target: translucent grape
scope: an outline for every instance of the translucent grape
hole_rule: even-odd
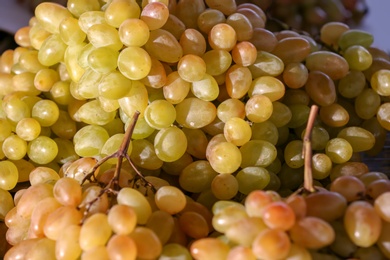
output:
[[[227,256],[229,251],[229,246],[217,238],[214,238],[210,237],[208,238],[204,238],[196,240],[195,242],[191,244],[190,250],[192,257],[200,259],[208,260],[219,259],[226,259]]]
[[[150,2],[144,7],[143,8],[141,12],[140,19],[145,22],[148,26],[150,30],[153,30],[161,28],[166,22],[168,18],[169,14],[169,10],[167,6],[165,4],[158,2]]]
[[[130,234],[130,238],[132,238],[136,245],[137,250],[137,256],[141,258],[148,259],[152,259],[156,258],[161,254],[162,250],[162,245],[159,239],[155,233],[150,229],[145,227],[136,227],[134,231]]]
[[[242,193],[247,195],[253,191],[259,189],[263,189],[269,184],[270,180],[270,176],[268,172],[269,171],[262,167],[249,166],[242,169],[237,173],[236,177],[238,184],[238,190]]]
[[[175,106],[176,112],[176,121],[185,127],[190,128],[200,128],[205,126],[212,122],[215,118],[217,113],[215,105],[211,102],[191,97],[193,98],[187,98]]]
[[[147,52],[150,56],[155,58],[163,62],[174,63],[178,62],[183,55],[183,51],[181,46],[176,38],[169,32],[165,30],[161,29],[157,29],[150,32],[150,36],[144,47]]]
[[[290,250],[291,244],[288,235],[284,231],[275,229],[266,229],[260,232],[253,242],[252,246],[252,250],[254,254],[257,258],[268,259],[282,259],[287,256]]]
[[[205,160],[200,160],[189,163],[180,173],[179,181],[180,187],[187,191],[192,192],[198,193],[203,191],[211,187],[211,184],[213,180],[218,174],[211,166],[209,162]]]
[[[5,139],[2,144],[2,151],[7,158],[11,160],[19,160],[23,158],[26,154],[27,150],[27,142],[23,139],[21,138],[17,135],[12,134]]]
[[[163,161],[170,162],[174,161],[178,159],[183,155],[187,148],[187,140],[185,135],[182,130],[174,126],[164,128],[159,131],[155,137],[154,141],[154,145],[157,157],[158,157]]]
[[[46,30],[51,33],[58,33],[59,31],[59,25],[63,19],[64,19],[71,16],[72,15],[68,10],[67,8],[59,4],[47,2],[38,5],[35,10],[35,15],[39,22],[43,27]]]
[[[371,66],[372,62],[372,57],[368,50],[362,46],[360,45],[354,45],[349,47],[344,51],[343,56],[346,60],[348,63],[349,67],[351,70],[355,70],[362,71],[367,69]]]
[[[151,68],[151,59],[148,53],[143,48],[130,46],[122,50],[119,55],[118,60],[118,67],[121,73],[128,78],[132,80],[138,80],[143,78],[148,75]]]
[[[18,170],[14,163],[8,160],[6,160],[0,162],[0,188],[3,190],[9,190],[13,189],[16,185],[18,180],[18,176],[19,176]]]
[[[247,118],[251,121],[255,123],[258,123],[263,122],[270,118],[272,114],[273,110],[272,102],[270,98],[265,95],[254,95],[246,102],[245,106],[245,110]]]
[[[312,53],[307,56],[306,62],[306,66],[309,71],[320,71],[328,75],[332,80],[340,79],[347,75],[349,68],[347,61],[341,56],[332,52],[326,51],[318,51]]]
[[[215,171],[222,174],[224,173],[228,174],[232,173],[238,169],[240,165],[242,160],[242,156],[237,146],[231,143],[227,142],[222,142],[217,144],[213,147],[211,152],[208,158],[210,164]]]
[[[136,190],[128,187],[121,189],[117,196],[118,204],[126,205],[132,207],[135,212],[137,216],[137,223],[140,224],[145,224],[147,221],[152,212],[151,206],[143,194]]]
[[[346,140],[342,138],[334,138],[329,140],[325,148],[325,152],[334,163],[342,163],[346,162],[352,157],[353,149],[350,143]]]
[[[349,47],[353,45],[359,45],[365,47],[369,47],[373,42],[373,37],[371,33],[362,30],[356,29],[350,29],[345,31],[340,35],[340,36],[337,43],[339,47],[343,50],[345,50]]]
[[[46,164],[54,160],[58,153],[58,147],[54,140],[48,137],[44,136],[40,136],[35,139],[31,141],[28,145],[27,149],[27,153],[30,159],[36,163],[41,164]]]

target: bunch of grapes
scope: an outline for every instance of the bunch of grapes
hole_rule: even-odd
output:
[[[308,259],[320,257],[374,259],[390,257],[387,229],[390,219],[387,208],[390,184],[386,173],[370,171],[359,155],[376,156],[383,148],[390,125],[390,56],[385,52],[372,46],[373,35],[337,21],[323,24],[318,40],[296,30],[275,30],[266,13],[258,5],[225,0],[136,1],[132,0],[69,0],[66,6],[45,2],[38,5],[29,25],[19,30],[14,37],[19,47],[4,52],[0,58],[0,213],[1,235],[6,237],[0,248],[5,259],[167,259],[175,257],[185,259]],[[312,108],[319,108],[318,116],[313,115]]]

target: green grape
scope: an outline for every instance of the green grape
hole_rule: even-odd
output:
[[[354,153],[355,152],[359,152],[366,151],[372,148],[375,142],[375,138],[373,134],[367,130],[363,128],[359,127],[348,127],[343,129],[339,132],[337,136],[344,139],[348,141],[352,147]]]
[[[95,0],[91,1],[90,0],[86,1],[85,0],[83,1],[69,0],[67,3],[67,7],[70,12],[75,16],[78,17],[83,13],[87,12],[88,11],[95,11],[100,9],[100,5],[99,1]]]
[[[3,222],[5,218],[5,217],[11,209],[15,207],[13,198],[11,194],[6,190],[2,188],[0,190],[0,197],[2,202],[3,202],[0,207],[0,218]]]
[[[45,68],[40,70],[35,74],[34,80],[34,84],[35,88],[41,91],[45,92],[50,91],[50,90],[55,82],[59,81],[60,78],[58,72],[52,69]]]
[[[37,95],[41,92],[34,87],[34,80],[35,74],[30,72],[24,71],[20,72],[18,72],[18,74],[13,76],[12,80],[13,88],[14,91],[24,93],[28,95]]]
[[[103,125],[107,124],[113,120],[115,120],[114,119],[116,115],[116,111],[110,111],[108,112],[104,110],[103,109],[100,104],[98,100],[93,100],[84,104],[79,108],[77,112],[77,116],[79,120],[85,123],[92,125]]]
[[[277,155],[277,151],[275,146],[269,142],[264,140],[251,140],[239,148],[242,156],[241,167],[242,168],[253,166],[267,167],[274,161]]]
[[[389,114],[390,108],[390,103],[388,102],[381,104],[377,111],[377,118],[381,126],[387,130],[389,130],[390,128],[390,118]]]
[[[197,81],[193,81],[191,85],[191,91],[194,95],[196,97],[202,100],[208,101],[212,101],[216,99],[218,97],[219,91],[219,87],[217,82],[214,77],[206,73],[203,78]]]
[[[283,163],[280,171],[278,174],[281,184],[281,188],[287,188],[285,189],[295,190],[301,186],[303,182],[304,178],[303,167],[299,168],[293,168],[289,167],[286,163]]]
[[[15,124],[24,118],[28,118],[31,117],[31,110],[26,102],[25,102],[15,95],[11,94],[6,96],[2,99],[2,108],[7,118],[8,119]]]
[[[61,138],[68,139],[72,139],[77,130],[76,122],[72,120],[70,116],[66,111],[60,110],[58,119],[50,128],[54,134]]]
[[[31,141],[28,145],[27,149],[27,153],[30,159],[34,162],[40,164],[46,164],[54,160],[58,153],[58,147],[54,140],[48,137],[44,136],[40,136],[35,139]]]
[[[238,147],[232,143],[226,142],[221,142],[214,145],[211,150],[209,154],[208,159],[212,168],[217,172],[223,174],[230,174],[234,172],[239,168],[242,161],[242,156]]]
[[[8,160],[3,160],[5,161],[0,161],[0,188],[3,190],[7,191],[12,189],[16,186],[19,176],[18,170],[14,163],[13,162]]]
[[[332,168],[332,162],[330,158],[326,154],[322,153],[317,153],[313,155],[312,160],[312,170],[313,178],[317,180],[321,180],[326,178],[330,175]]]
[[[245,109],[246,115],[247,118],[254,123],[259,123],[263,122],[267,120],[271,117],[273,111],[273,107],[271,99],[268,96],[264,95],[254,95],[248,99],[245,105]]]
[[[122,144],[124,138],[124,134],[120,133],[110,136],[104,144],[100,151],[100,155],[101,154],[104,156],[108,156],[113,154],[117,151],[118,151],[120,147]],[[107,162],[112,164],[116,164],[118,161],[118,159],[116,158],[110,158]],[[128,154],[131,154],[132,150],[132,144],[130,141],[127,151]]]
[[[290,88],[295,89],[302,88],[300,87],[304,86],[308,78],[308,70],[304,64],[302,63],[296,62],[292,62],[288,64],[287,64],[284,70],[282,75],[284,83]]]
[[[64,56],[67,46],[62,40],[59,34],[53,34],[45,39],[40,48],[38,52],[38,59],[40,63],[46,66],[51,66],[56,64],[60,62],[64,59]]]
[[[192,258],[187,248],[182,245],[175,243],[170,243],[164,245],[161,253],[158,259],[161,260],[167,260],[171,259],[178,258],[185,260],[191,260]]]
[[[375,92],[382,96],[389,96],[390,94],[389,82],[390,80],[390,70],[386,69],[381,69],[374,73],[371,78],[370,81],[372,89],[376,91]]]
[[[89,41],[93,46],[97,48],[102,47],[107,47],[111,48],[115,50],[119,50],[121,49],[123,45],[119,38],[118,32],[116,28],[110,26],[110,25],[103,23],[98,23],[90,26],[87,31],[87,37]]]
[[[285,95],[283,98],[283,103],[288,106],[292,105],[296,105],[300,104],[303,105],[307,105],[311,102],[310,98],[304,89],[286,89]]]
[[[105,12],[101,11],[89,11],[82,13],[78,18],[78,23],[81,29],[84,33],[87,33],[88,29],[93,25],[98,24],[104,24],[106,23],[105,18]]]
[[[12,93],[13,91],[13,85],[12,81],[13,79],[13,75],[9,74],[1,73],[0,76],[0,95],[5,96]]]
[[[347,75],[349,68],[347,61],[341,56],[332,52],[328,51],[318,51],[312,53],[307,56],[306,61],[306,66],[309,71],[319,71],[327,75],[333,80],[341,79]]]
[[[149,126],[155,129],[162,130],[160,129],[166,128],[172,125],[174,122],[176,118],[176,111],[173,105],[167,101],[165,100],[155,100],[149,104],[145,110],[145,114],[144,117]]]
[[[253,80],[251,85],[248,91],[248,95],[251,97],[257,95],[263,95],[268,97],[272,102],[278,100],[283,97],[285,92],[285,88],[282,82],[276,78],[269,76],[263,76],[256,78]]]
[[[276,127],[281,127],[287,124],[288,124],[292,117],[292,115],[291,111],[288,106],[283,103],[278,101],[275,101],[271,104],[273,104],[273,110],[271,116],[268,121],[272,122]]]
[[[290,128],[296,128],[302,126],[307,122],[310,111],[310,109],[307,105],[301,104],[293,104],[288,106],[292,114],[292,116],[290,122],[286,125]]]
[[[232,62],[232,57],[230,53],[228,52],[229,51],[216,49],[217,50],[212,50],[206,51],[202,57],[202,58],[206,64],[206,73],[207,73],[213,76],[221,75],[229,69]]]
[[[118,32],[120,39],[125,46],[129,46],[140,47],[144,45],[147,41],[149,37],[149,28],[148,26],[143,20],[135,18],[128,18],[121,23],[119,27]],[[106,12],[107,14],[107,9]]]
[[[152,134],[155,130],[154,128],[153,128],[147,123],[145,118],[144,117],[138,119],[134,128],[134,130],[132,136],[133,139],[142,139],[146,138]],[[126,123],[124,128],[126,129],[129,127],[130,121],[129,119]]]
[[[31,141],[39,136],[41,131],[41,126],[37,120],[33,118],[24,118],[17,123],[15,131],[16,131],[17,136],[26,141]]]
[[[155,150],[157,157],[163,161],[170,162],[174,161],[178,159],[183,155],[187,148],[187,139],[183,131],[175,126],[170,126],[172,127],[163,128],[157,133],[154,140],[154,144]]]
[[[219,104],[217,108],[217,117],[223,122],[225,122],[232,118],[239,118],[244,119],[245,115],[245,104],[241,101],[238,99],[233,98],[229,98]]]
[[[148,93],[146,87],[139,81],[133,81],[132,86],[129,93],[124,97],[118,100],[120,107],[120,108],[127,116],[131,118],[134,114],[137,111],[141,112],[140,113],[141,118],[142,117],[146,108],[148,104]]]
[[[12,131],[12,125],[8,120],[4,118],[0,118],[0,140],[1,142],[5,140],[5,139],[11,135]]]
[[[346,60],[348,63],[350,70],[355,70],[362,71],[367,69],[371,66],[372,62],[372,57],[368,50],[364,47],[360,45],[353,45],[349,47],[344,51],[343,56]]]
[[[224,131],[224,135],[227,141],[237,146],[241,146],[243,145],[251,139],[252,131],[251,126],[243,119],[236,117],[234,117],[229,119],[229,120],[225,122]]]
[[[286,146],[284,150],[284,156],[285,162],[289,167],[294,168],[299,168],[303,166],[304,164],[304,159],[302,155],[303,145],[303,141],[301,140],[291,140]]]
[[[120,0],[115,0],[111,2],[110,3],[105,11],[106,17],[107,22],[111,25],[115,27],[119,27],[122,22],[128,18],[138,18],[140,15],[141,11],[140,7],[137,2],[132,2]],[[119,14],[121,10],[122,12],[123,13]],[[141,6],[144,7],[144,5]]]
[[[210,165],[209,161],[203,160],[199,160],[197,161],[191,162],[183,168],[181,172],[179,177],[179,181],[180,187],[187,191],[195,193],[199,193],[206,190],[210,188],[213,180],[218,174]]]
[[[139,226],[140,227],[136,227],[134,231],[130,234],[130,238],[132,238],[136,245],[136,247],[137,257],[145,259],[154,259],[158,257],[161,253],[162,251],[162,245],[157,235],[150,229],[145,227]]]
[[[354,45],[358,45],[366,48],[370,46],[373,42],[374,41],[373,36],[373,35],[368,32],[362,30],[356,29],[351,29],[344,31],[339,37],[339,38],[337,42],[338,46],[343,50],[345,50],[349,47]]]
[[[82,76],[87,68],[88,63],[87,62],[87,57],[89,53],[90,52],[83,52],[86,48],[91,51],[93,47],[92,44],[87,44],[83,42],[82,43],[68,46],[65,52],[64,57],[64,63],[67,69],[67,73],[68,77],[77,83]],[[69,86],[70,85],[72,84],[68,82]]]
[[[209,124],[216,118],[217,110],[214,104],[208,101],[206,101],[196,98],[190,97],[192,98],[187,98],[175,106],[176,112],[176,121],[185,127],[190,128],[200,128],[205,126]]]
[[[163,29],[157,29],[150,32],[150,35],[148,40],[144,46],[145,49],[150,56],[155,58],[161,62],[174,63],[178,62],[183,55],[183,51],[181,46],[176,38],[169,32]],[[136,64],[139,66],[139,63]]]
[[[382,223],[380,218],[374,208],[369,202],[363,201],[353,201],[348,207],[345,213],[344,218],[344,226],[347,233],[349,237],[357,246],[364,247],[368,247],[376,243],[379,238],[381,231],[382,227]]]
[[[51,33],[58,33],[59,31],[59,25],[64,18],[71,17],[71,14],[72,15],[67,8],[61,5],[54,3],[47,2],[43,2],[38,5],[35,9],[35,15],[40,24],[47,31]]]
[[[17,135],[12,134],[5,139],[2,144],[2,151],[7,158],[11,160],[19,160],[23,158],[26,154],[27,150],[27,142],[23,139],[21,138]]]
[[[186,152],[196,158],[201,159],[205,159],[206,157],[206,151],[208,143],[209,142],[205,133],[200,129],[194,129],[182,128],[183,133],[186,135],[187,141],[187,147]]]
[[[32,118],[36,119],[40,124],[41,126],[46,127],[51,126],[58,120],[59,114],[59,109],[56,103],[50,100],[41,100],[37,102],[36,102],[32,109],[31,114]]]
[[[197,25],[200,31],[206,34],[208,34],[214,25],[226,22],[226,18],[224,14],[219,10],[217,9],[207,9],[202,12],[199,15],[197,19]]]
[[[103,127],[94,125],[87,125],[76,132],[74,136],[73,141],[75,148],[75,152],[80,156],[85,156],[83,157],[91,156],[95,156],[99,154],[101,149],[105,143],[109,138],[107,131]]]
[[[253,79],[262,76],[277,76],[283,73],[284,68],[284,64],[282,60],[278,57],[266,51],[258,51],[257,53],[257,57],[254,63],[248,67],[251,71]]]
[[[105,74],[110,72],[116,69],[117,65],[117,60],[119,55],[118,51],[112,49],[109,47],[105,46],[103,47],[99,47],[92,50],[91,51],[88,56],[88,63],[91,68],[97,72]]]
[[[134,164],[145,169],[151,170],[155,170],[160,168],[163,164],[163,161],[158,157],[157,157],[155,149],[152,143],[145,139],[139,139],[137,140],[133,140],[132,143],[132,152],[130,155],[131,160],[135,163]]]
[[[59,25],[59,33],[61,38],[65,44],[70,45],[74,45],[82,43],[86,38],[86,33],[82,31],[79,24],[77,19],[73,17],[68,17],[61,21]]]
[[[321,107],[319,114],[319,117],[324,124],[331,127],[341,127],[347,125],[349,121],[350,117],[350,116],[347,110],[341,105],[337,103],[334,103],[327,106]]]
[[[242,169],[237,173],[236,177],[238,184],[238,191],[246,195],[255,190],[259,190],[263,189],[269,184],[270,180],[270,176],[268,172],[269,171],[262,167],[249,166]]]
[[[118,67],[120,72],[126,77],[132,80],[138,80],[143,78],[148,75],[151,68],[151,60],[150,53],[139,47],[130,46],[122,50],[121,51],[118,58]]]
[[[151,2],[146,5],[143,8],[141,12],[140,19],[145,22],[148,26],[150,30],[153,30],[161,28],[166,22],[168,18],[169,14],[169,10],[167,6],[167,5],[164,4],[159,2]]]
[[[333,163],[337,163],[338,164],[347,162],[352,157],[353,149],[352,145],[345,139],[338,137],[329,140],[326,145],[325,150],[325,154],[329,156]]]
[[[28,50],[22,53],[21,53],[18,59],[18,64],[27,72],[36,73],[41,70],[44,69],[48,68],[47,67],[41,64],[38,59],[38,51],[36,50]],[[14,75],[14,77],[16,76],[18,75]]]

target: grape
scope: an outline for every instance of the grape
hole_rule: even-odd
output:
[[[353,45],[359,45],[363,47],[369,47],[373,42],[373,37],[370,33],[357,29],[350,29],[345,31],[340,35],[337,43],[340,48],[344,50]]]
[[[191,258],[191,256],[187,248],[186,248],[179,244],[175,243],[171,243],[164,245],[164,246],[161,253],[159,257],[160,260],[166,260],[174,258],[178,258],[178,257],[184,260],[190,260]]]
[[[228,51],[224,50],[214,49],[215,50],[210,50],[205,52],[202,58],[206,64],[206,73],[211,74],[209,75],[215,76],[220,75],[228,70],[232,62],[232,57]]]
[[[226,21],[226,17],[225,16],[220,10],[212,8],[213,9],[207,9],[200,13],[197,19],[197,27],[198,25],[200,31],[204,33],[209,33],[213,26],[217,24],[222,23]]]
[[[221,174],[230,174],[234,172],[239,168],[242,161],[242,156],[240,152],[239,148],[232,143],[228,142],[222,142],[215,145],[209,155],[208,159],[212,168],[217,172]]]
[[[122,188],[118,194],[117,198],[118,202],[118,204],[125,205],[129,206],[133,208],[136,214],[137,218],[137,223],[140,224],[145,224],[147,221],[152,212],[151,207],[149,203],[143,195],[138,191],[134,189],[130,188],[126,187],[128,188]]]
[[[12,134],[5,139],[2,144],[2,152],[3,152],[5,156],[11,160],[19,160],[23,158],[26,154],[27,150],[27,142],[21,138],[17,135]]]
[[[340,194],[336,192],[331,192],[326,191],[322,192],[313,193],[309,195],[305,198],[306,202],[307,212],[307,216],[312,216],[320,218],[328,222],[335,220],[343,216],[347,207],[347,200]]]
[[[325,148],[325,152],[334,163],[343,163],[348,161],[352,156],[353,148],[350,143],[346,140],[340,137],[338,137],[329,140]]]
[[[140,19],[146,23],[150,30],[153,30],[161,28],[166,22],[168,18],[169,14],[169,12],[168,7],[164,4],[160,2],[151,2],[146,5],[143,8],[141,12]]]
[[[269,184],[270,180],[270,176],[268,170],[262,167],[249,166],[244,168],[243,168],[237,173],[236,177],[238,184],[238,190],[242,193],[247,195],[251,192],[258,189],[264,189]]]
[[[348,63],[349,67],[351,70],[355,70],[362,71],[368,69],[372,63],[372,57],[368,50],[362,46],[358,45],[354,45],[347,48],[344,53],[343,56],[345,58]]]
[[[120,72],[126,77],[132,80],[138,80],[144,78],[149,72],[151,68],[151,58],[147,52],[143,49],[139,47],[135,46],[129,46],[121,51],[118,57],[118,67]],[[142,64],[142,66],[139,65]]]
[[[272,259],[282,259],[287,256],[290,250],[291,244],[287,234],[284,231],[275,229],[265,229],[257,235],[252,245],[252,250],[254,254],[257,258]]]
[[[6,190],[5,191],[2,187],[0,190],[0,197],[3,202],[0,208],[0,218],[3,222],[5,218],[5,217],[11,209],[15,207],[12,195]]]
[[[55,250],[56,258],[59,259],[65,259],[76,258],[80,256],[82,251],[78,242],[81,227],[78,225],[73,225],[68,227],[67,228],[67,232],[63,232],[56,241]]]
[[[262,76],[276,76],[281,75],[284,69],[284,64],[282,60],[278,57],[266,51],[258,51],[257,53],[257,57],[254,63],[248,67],[251,71],[253,77],[256,78]]]
[[[317,71],[317,70],[326,74],[332,79],[334,80],[343,78],[348,72],[349,67],[347,61],[341,56],[337,54],[327,51],[320,51],[309,54],[306,59],[306,66],[309,71]]]
[[[190,128],[200,128],[205,126],[211,123],[215,118],[217,113],[215,105],[211,102],[192,97],[185,99],[181,102],[175,106],[176,112],[176,121],[185,127]]]
[[[183,131],[175,126],[170,126],[172,127],[167,127],[159,130],[155,137],[154,142],[155,152],[158,158],[166,162],[171,162],[176,160],[180,158],[185,152],[187,148],[187,139]]]
[[[382,224],[380,217],[376,212],[372,205],[365,201],[353,201],[348,207],[345,213],[344,218],[344,226],[347,233],[351,240],[357,245],[363,247],[368,247],[372,245],[377,241],[379,237],[381,232]]]
[[[162,250],[162,245],[159,239],[155,233],[150,229],[145,227],[139,226],[140,227],[136,227],[134,231],[130,234],[130,238],[132,238],[135,243],[136,247],[137,256],[141,258],[152,259],[157,257],[161,254]]]
[[[179,37],[179,42],[183,49],[183,53],[184,55],[189,54],[198,55],[196,56],[201,56],[205,53],[206,49],[206,41],[202,34],[197,30],[190,28],[183,30]]]
[[[62,178],[56,181],[56,182],[53,187],[53,194],[55,199],[64,206],[71,206],[75,207],[79,205],[82,199],[82,189],[77,180],[67,177],[69,178]]]
[[[218,259],[226,259],[227,256],[229,251],[229,246],[217,238],[214,238],[210,237],[208,238],[204,238],[196,240],[195,242],[191,244],[190,251],[192,256],[196,259],[203,259],[207,260]]]
[[[155,58],[163,62],[173,63],[178,62],[183,55],[183,51],[181,46],[174,36],[169,32],[163,29],[157,29],[150,32],[150,35],[148,40],[144,46],[145,49],[150,56]],[[140,65],[137,63],[137,67]]]
[[[124,235],[114,234],[109,240],[106,246],[108,255],[110,259],[136,259],[137,251],[136,245],[133,239],[132,239],[128,236]]]

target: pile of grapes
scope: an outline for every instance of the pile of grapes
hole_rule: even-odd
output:
[[[66,7],[46,2],[39,4],[29,25],[20,29],[14,36],[19,47],[4,52],[0,59],[0,253],[6,259],[160,259],[238,260],[319,259],[390,259],[390,181],[386,172],[371,171],[360,156],[376,156],[382,151],[390,125],[390,57],[386,52],[372,46],[373,35],[339,22],[328,22],[321,26],[318,38],[296,30],[273,30],[265,11],[255,4],[223,0],[138,1],[132,0],[69,0]]]

